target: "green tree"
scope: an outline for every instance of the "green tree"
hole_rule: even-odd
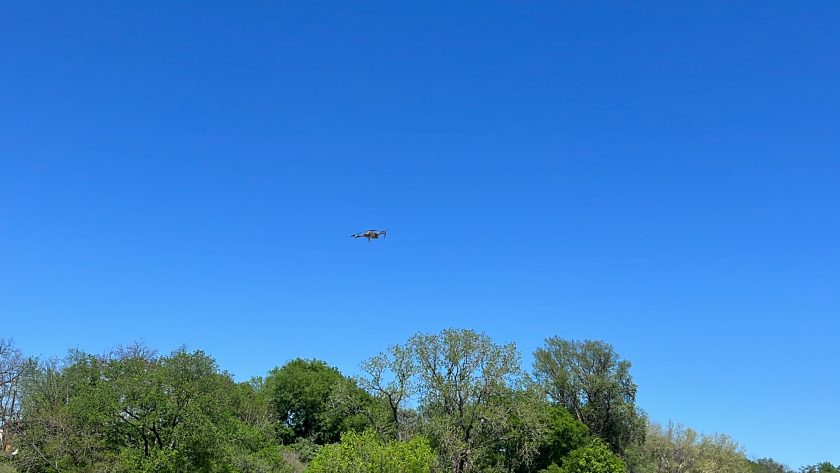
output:
[[[319,360],[295,359],[278,368],[272,370],[266,379],[264,388],[276,415],[283,428],[278,432],[283,443],[291,443],[299,438],[309,438],[320,444],[330,443],[338,441],[342,432],[349,429],[363,430],[366,425],[359,417],[342,415],[343,413],[336,410],[331,400],[332,394],[342,384],[353,383],[342,375],[337,369]]]
[[[435,463],[436,455],[425,438],[418,436],[406,441],[395,441],[385,442],[381,440],[371,430],[363,433],[347,432],[341,435],[341,442],[323,446],[307,468],[305,473],[431,473]]]
[[[190,353],[180,349],[167,357],[158,357],[149,350],[136,346],[115,351],[107,356],[94,356],[79,352],[72,353],[64,365],[48,364],[42,367],[27,386],[23,407],[24,419],[20,460],[15,459],[22,472],[54,471],[87,472],[280,472],[285,470],[285,463],[273,443],[272,428],[264,422],[266,408],[249,385],[238,385],[225,373],[220,373],[214,360],[199,351]]]
[[[750,469],[747,459],[742,447],[733,439],[726,434],[702,435],[699,447],[699,458],[697,470],[702,473],[749,473]]]
[[[610,450],[607,445],[598,440],[594,440],[588,444],[573,451],[565,458],[562,465],[559,469],[559,473],[625,473],[627,469],[623,461]]]
[[[814,465],[805,466],[800,469],[800,473],[840,473],[840,466],[835,466],[828,462],[824,462]]]
[[[573,418],[566,408],[561,406],[546,406],[548,429],[534,464],[535,468],[547,468],[552,464],[561,464],[564,458],[573,451],[588,444],[590,440],[588,429],[583,423]]]
[[[396,345],[362,363],[362,369],[365,374],[357,379],[359,385],[372,397],[381,402],[377,403],[385,408],[385,416],[386,422],[376,422],[382,415],[369,415],[378,427],[379,432],[389,432],[395,439],[404,440],[409,436],[412,429],[410,424],[411,418],[404,407],[406,403],[416,390],[415,376],[417,372],[416,361],[410,348]]]
[[[578,420],[586,424],[591,433],[603,439],[616,452],[620,453],[633,444],[642,440],[644,433],[644,423],[635,406],[636,387],[629,372],[631,362],[621,359],[610,345],[600,341],[570,341],[553,337],[546,339],[545,346],[535,352],[534,373],[551,400],[567,409]]]
[[[82,471],[95,468],[107,454],[108,436],[101,422],[96,422],[98,407],[92,412],[84,413],[84,404],[98,406],[97,401],[80,403],[79,396],[94,398],[100,376],[98,361],[74,351],[63,364],[55,360],[44,362],[25,380],[24,389],[26,393],[21,406],[21,428],[16,440],[20,449],[14,461],[19,470],[25,472]]]
[[[555,441],[563,441],[551,436],[559,432],[553,431],[553,409],[545,400],[540,390],[535,386],[528,385],[525,389],[509,388],[493,396],[492,403],[506,411],[506,415],[500,418],[497,433],[498,439],[489,443],[485,454],[476,461],[478,472],[500,471],[515,473],[529,473],[541,465],[540,456],[549,452]]]
[[[394,422],[391,406],[387,399],[381,394],[372,394],[358,386],[365,381],[360,379],[345,379],[334,385],[330,396],[329,411],[332,416],[343,419],[343,430],[352,430],[358,432],[370,428],[383,438],[396,439],[410,438],[411,434],[417,431],[417,418],[416,411],[401,407],[398,411],[398,424]]]
[[[21,351],[15,347],[11,340],[0,339],[0,456],[11,453],[16,448],[14,438],[20,425],[21,385],[26,374],[34,368],[34,361],[24,357]]]
[[[770,458],[762,458],[754,461],[750,461],[750,465],[751,473],[794,473],[788,467]]]
[[[657,473],[749,473],[752,469],[742,449],[734,440],[723,434],[703,435],[689,428],[671,422],[665,427],[650,422],[644,444],[639,447],[632,466],[633,471]]]
[[[407,348],[413,352],[417,369],[420,411],[424,428],[441,456],[443,465],[453,473],[476,471],[482,464],[492,460],[513,436],[524,438],[540,438],[546,425],[527,411],[533,404],[527,395],[522,394],[524,379],[519,367],[519,356],[513,344],[497,345],[485,335],[473,331],[448,329],[438,334],[418,334],[411,338]],[[519,461],[529,463],[536,453],[536,448],[524,448],[519,453]]]

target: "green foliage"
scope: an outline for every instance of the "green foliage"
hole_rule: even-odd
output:
[[[219,372],[214,360],[200,351],[191,353],[181,350],[165,357],[158,357],[142,347],[131,347],[104,358],[78,352],[72,354],[64,366],[53,364],[44,366],[29,382],[23,408],[26,420],[18,463],[22,471],[184,472],[284,471],[284,463],[272,440],[272,428],[267,420],[268,406],[249,384],[236,385],[227,374]]]
[[[300,461],[307,463],[311,462],[313,458],[317,455],[322,447],[321,445],[317,444],[309,438],[300,438],[294,443],[285,447],[296,454]]]
[[[546,468],[551,471],[551,464],[560,464],[565,457],[574,450],[584,446],[590,441],[588,429],[584,424],[574,419],[567,409],[561,406],[546,406],[548,428],[536,460],[534,464],[535,468]]]
[[[824,462],[814,465],[805,466],[800,469],[800,473],[840,473],[840,466],[835,466],[828,462]]]
[[[410,346],[402,346],[396,345],[362,363],[362,369],[366,375],[358,378],[358,383],[370,397],[379,402],[369,403],[366,411],[372,424],[381,434],[401,440],[407,438],[412,433],[411,416],[408,416],[404,404],[416,391],[418,387],[415,378],[417,371],[416,360]]]
[[[230,471],[242,473],[291,473],[293,470],[284,458],[278,448],[273,446],[269,446],[257,451],[239,451],[233,459]]]
[[[571,452],[564,460],[562,466],[558,469],[559,473],[626,473],[627,469],[623,461],[613,453],[604,443],[596,440]]]
[[[788,467],[769,458],[764,458],[749,462],[751,473],[793,473]]]
[[[675,424],[670,424],[666,427],[651,423],[648,428],[644,444],[639,447],[631,463],[634,471],[652,472],[719,473],[750,473],[751,467],[739,445],[726,435],[702,435],[691,429]]]
[[[20,350],[16,348],[12,340],[0,338],[0,468],[4,467],[5,456],[15,448],[17,431],[20,425],[20,415],[21,401],[23,394],[20,389],[22,382],[27,375],[35,368],[36,364],[34,360],[26,358]]]
[[[520,392],[519,388],[524,379],[519,367],[519,356],[513,344],[497,345],[487,336],[473,331],[449,329],[434,335],[419,334],[412,337],[407,347],[414,355],[420,394],[420,408],[424,429],[441,455],[441,461],[451,471],[457,473],[475,471],[487,460],[491,461],[498,451],[515,435],[528,444],[517,452],[517,456],[509,455],[508,459],[528,463],[537,450],[530,446],[545,427],[529,410],[534,407],[533,397]]]
[[[553,401],[565,407],[578,420],[586,424],[592,434],[601,438],[616,452],[621,453],[628,447],[640,441],[644,434],[644,423],[635,406],[636,387],[629,372],[631,362],[621,359],[610,345],[599,341],[569,341],[553,337],[546,339],[546,345],[536,351],[534,365],[535,375]]]
[[[431,473],[435,463],[435,454],[425,438],[417,436],[407,441],[395,441],[385,442],[381,440],[371,430],[361,434],[350,432],[343,434],[340,443],[324,446],[308,466],[305,473]]]
[[[65,361],[38,364],[0,346],[0,367],[14,367],[15,378],[0,380],[6,455],[0,455],[0,473],[179,473],[184,471],[203,473],[367,473],[479,473],[617,473],[793,473],[770,458],[748,462],[741,447],[726,435],[703,435],[681,426],[648,424],[635,407],[635,387],[629,374],[629,363],[620,359],[610,346],[601,342],[570,342],[553,338],[535,354],[536,383],[521,371],[514,344],[497,344],[483,334],[468,330],[446,330],[437,334],[417,334],[404,345],[392,347],[363,363],[364,376],[353,380],[321,361],[297,359],[271,371],[267,378],[236,384],[206,353],[181,350],[162,357],[141,346],[126,347],[102,357],[73,351]],[[839,473],[836,465],[822,463],[801,468],[800,473]]]
[[[540,466],[539,457],[546,450],[551,448],[552,437],[551,422],[554,408],[546,402],[541,392],[535,386],[521,389],[509,388],[493,395],[492,404],[507,411],[506,415],[499,418],[497,425],[488,427],[488,436],[481,438],[486,441],[487,449],[476,461],[477,471],[501,471],[513,473],[529,473]],[[489,434],[495,428],[496,436]]]
[[[410,436],[409,429],[413,432],[414,426],[412,422],[415,411],[401,408],[397,412],[397,422],[394,421],[391,408],[387,400],[380,394],[375,393],[371,394],[367,390],[360,388],[358,382],[365,383],[363,378],[356,380],[346,379],[333,386],[330,398],[330,409],[335,415],[344,419],[345,430],[362,431],[369,427],[384,438],[403,439]]]
[[[310,438],[320,444],[338,441],[342,432],[349,429],[360,430],[365,427],[365,423],[356,417],[342,415],[330,402],[332,393],[337,386],[348,381],[338,370],[322,361],[316,360],[295,359],[282,367],[273,369],[269,374],[265,383],[265,389],[275,413],[282,426],[278,433],[281,440],[286,444],[294,442],[297,438]]]

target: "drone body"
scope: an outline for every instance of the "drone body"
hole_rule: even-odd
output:
[[[373,239],[378,239],[380,236],[384,238],[387,234],[387,230],[380,230],[369,230],[351,235],[352,238],[366,238],[369,242]]]

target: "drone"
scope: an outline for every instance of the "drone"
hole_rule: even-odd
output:
[[[387,234],[387,230],[368,230],[351,235],[352,238],[366,238],[369,242],[373,239],[378,239],[380,236],[384,238]]]

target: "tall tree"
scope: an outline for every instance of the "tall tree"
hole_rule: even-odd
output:
[[[511,388],[499,395],[494,396],[494,402],[507,408],[507,414],[500,425],[498,441],[490,445],[495,452],[479,462],[479,471],[502,471],[510,473],[530,473],[542,465],[562,448],[561,444],[567,440],[576,443],[571,439],[574,435],[555,423],[555,408],[549,405],[538,388],[529,383],[525,388]],[[573,420],[581,430],[586,438],[586,426]]]
[[[546,338],[545,346],[535,351],[534,373],[550,399],[568,409],[576,419],[587,425],[591,433],[603,439],[615,452],[622,453],[625,448],[641,439],[644,433],[644,423],[635,406],[636,386],[630,374],[630,362],[620,358],[611,345],[600,341],[584,341],[564,340],[557,337]]]
[[[362,363],[362,369],[366,375],[358,378],[358,384],[372,396],[381,400],[387,410],[387,418],[394,436],[397,440],[404,440],[408,437],[409,431],[406,424],[406,413],[404,406],[416,389],[414,379],[417,369],[413,354],[409,347],[396,345]]]
[[[26,370],[32,367],[32,361],[25,358],[21,352],[14,345],[11,340],[0,339],[0,453],[11,453],[14,448],[12,443],[14,435],[19,426],[21,399],[20,387]]]
[[[524,412],[528,407],[527,397],[517,395],[524,378],[519,367],[519,356],[513,344],[496,345],[488,336],[469,330],[448,329],[438,334],[417,334],[409,340],[408,347],[414,354],[417,368],[420,408],[426,430],[437,448],[448,471],[459,473],[476,471],[482,462],[492,458],[512,435],[539,436],[544,424],[530,421],[535,417]],[[520,461],[529,462],[536,453],[534,449],[526,449],[521,452]]]
[[[259,402],[246,386],[235,384],[228,374],[219,372],[214,360],[199,351],[191,353],[181,350],[160,358],[144,348],[133,347],[104,356],[96,356],[78,352],[72,354],[64,365],[45,364],[28,383],[22,410],[24,419],[18,464],[24,472],[102,471],[107,472],[147,472],[284,471],[285,463],[273,444],[272,429],[266,427]]]
[[[266,378],[264,388],[280,423],[283,427],[279,433],[281,440],[287,444],[301,438],[310,439],[319,444],[331,443],[339,440],[341,432],[348,429],[362,430],[366,425],[354,425],[360,422],[357,418],[345,417],[335,410],[331,402],[331,395],[340,386],[345,383],[355,384],[340,373],[337,369],[320,360],[295,359],[278,368],[273,369]]]

